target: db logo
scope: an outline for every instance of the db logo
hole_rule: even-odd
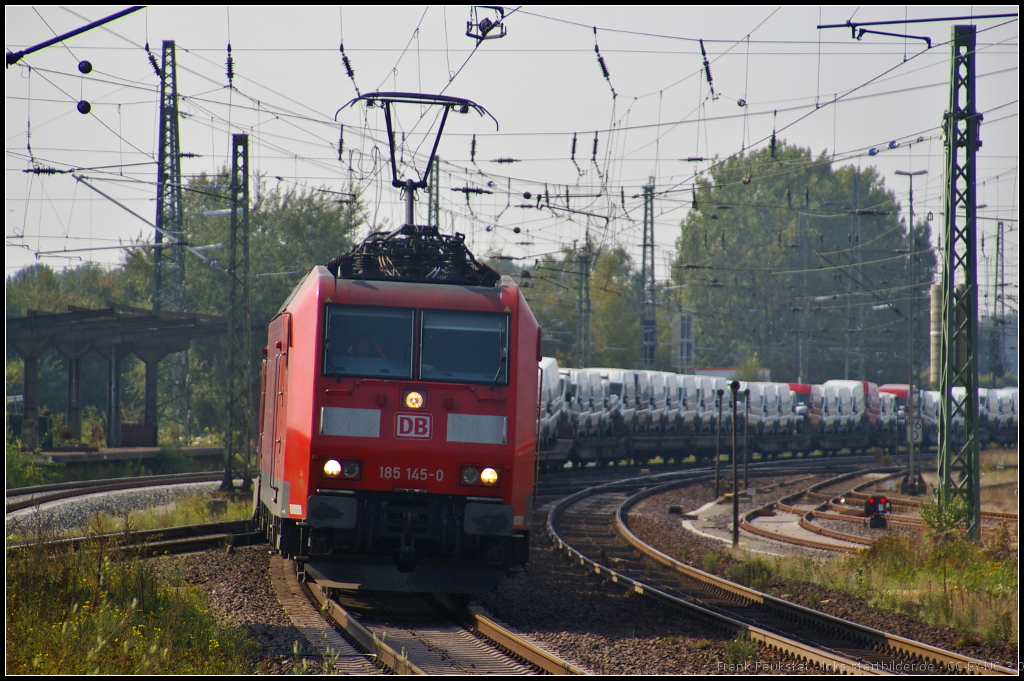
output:
[[[399,413],[396,419],[396,437],[403,438],[429,439],[431,436],[431,415],[427,414],[403,414]]]

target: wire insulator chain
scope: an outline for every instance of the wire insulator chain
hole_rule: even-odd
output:
[[[708,59],[703,41],[703,39],[700,39],[700,44],[706,78],[708,84],[710,89],[712,100],[717,100],[719,96],[715,91],[713,85],[713,80],[710,68],[710,64]]]
[[[227,48],[226,73],[229,84],[229,87],[233,87],[234,67],[233,61],[231,44],[227,43]]]
[[[144,48],[148,56],[149,61],[153,69],[155,74],[158,78],[161,77],[161,72],[156,59],[150,49],[149,43],[147,42]]]
[[[604,59],[600,52],[597,40],[597,31],[596,26],[593,29],[595,40],[595,47],[594,47],[602,74],[608,83],[614,99],[617,97],[617,93],[610,80],[610,75]]]
[[[477,147],[477,141],[474,133],[471,142],[471,150],[470,148],[471,156],[471,162],[475,164],[475,158]]]
[[[358,97],[362,95],[355,80],[353,67],[351,65],[350,59],[345,52],[343,43],[340,43],[340,50],[344,67],[348,76],[352,82]]]

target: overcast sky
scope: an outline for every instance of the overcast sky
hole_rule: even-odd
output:
[[[951,25],[970,21],[878,26],[876,30],[931,38],[930,50],[922,40],[868,34],[854,41],[849,29],[817,30],[816,25],[1016,12],[1016,7],[523,7],[503,20],[507,35],[480,43],[466,35],[469,7],[152,7],[30,55],[6,70],[6,181],[5,260],[7,275],[37,260],[37,252],[114,246],[138,239],[153,241],[145,223],[67,174],[25,174],[26,168],[76,169],[98,188],[150,221],[154,220],[159,83],[144,48],[147,42],[158,63],[163,40],[175,40],[181,98],[181,152],[196,154],[181,163],[185,175],[217,170],[229,161],[230,133],[251,134],[251,167],[268,182],[346,191],[352,186],[364,196],[367,222],[402,223],[404,211],[398,191],[392,189],[384,122],[378,109],[338,109],[362,91],[437,92],[472,99],[496,117],[450,116],[438,153],[442,157],[442,228],[466,233],[475,253],[505,252],[532,266],[532,256],[555,251],[588,233],[599,243],[622,243],[638,256],[642,207],[636,196],[653,177],[655,192],[658,277],[665,277],[694,176],[709,165],[689,158],[726,157],[743,149],[763,148],[775,129],[786,142],[834,155],[836,165],[877,166],[906,205],[907,181],[894,170],[929,171],[915,180],[915,212],[935,214],[934,231],[941,229],[943,146],[939,129],[949,99]],[[978,19],[978,108],[985,113],[978,159],[979,203],[983,217],[1004,219],[1008,230],[1006,272],[1014,297],[1018,280],[1018,23],[1016,19]],[[113,13],[118,8],[5,7],[6,50],[14,52]],[[423,170],[435,111],[412,106],[398,113],[403,178]],[[38,260],[57,267],[119,262],[117,249],[38,255]],[[521,208],[524,192],[570,194],[570,208],[581,213]],[[990,289],[996,219],[979,222],[986,241],[980,264]],[[229,90],[225,66],[229,42],[233,50],[234,88]],[[354,67],[355,84],[345,74],[339,42]],[[702,38],[715,93],[711,93],[701,55]],[[492,194],[455,193],[452,187],[482,188]],[[426,216],[425,196],[417,205],[421,224]],[[92,107],[84,116],[75,105],[85,99]],[[83,59],[94,69],[86,76],[77,67]],[[344,124],[344,151],[339,162],[338,146]],[[499,18],[485,9],[474,19]],[[610,77],[604,78],[595,45]]]

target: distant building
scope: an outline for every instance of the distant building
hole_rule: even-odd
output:
[[[704,367],[693,369],[693,374],[704,376],[721,377],[731,379],[735,378],[740,373],[748,374],[752,372],[757,376],[757,380],[766,382],[771,381],[770,368],[745,369],[733,367]]]

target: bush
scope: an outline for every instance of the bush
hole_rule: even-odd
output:
[[[55,481],[59,478],[59,470],[62,464],[35,461],[20,452],[20,441],[15,439],[6,443],[6,462],[7,484],[8,489],[46,484]]]
[[[728,572],[729,579],[762,592],[767,587],[772,574],[771,566],[762,558],[753,556],[731,567]]]
[[[192,457],[184,453],[178,448],[165,446],[160,448],[155,458],[152,463],[152,469],[154,474],[168,474],[192,472],[196,469],[196,462]]]
[[[959,526],[966,526],[968,511],[967,502],[960,496],[945,498],[936,493],[920,507],[920,515],[927,526],[936,532],[943,532],[951,530]]]

